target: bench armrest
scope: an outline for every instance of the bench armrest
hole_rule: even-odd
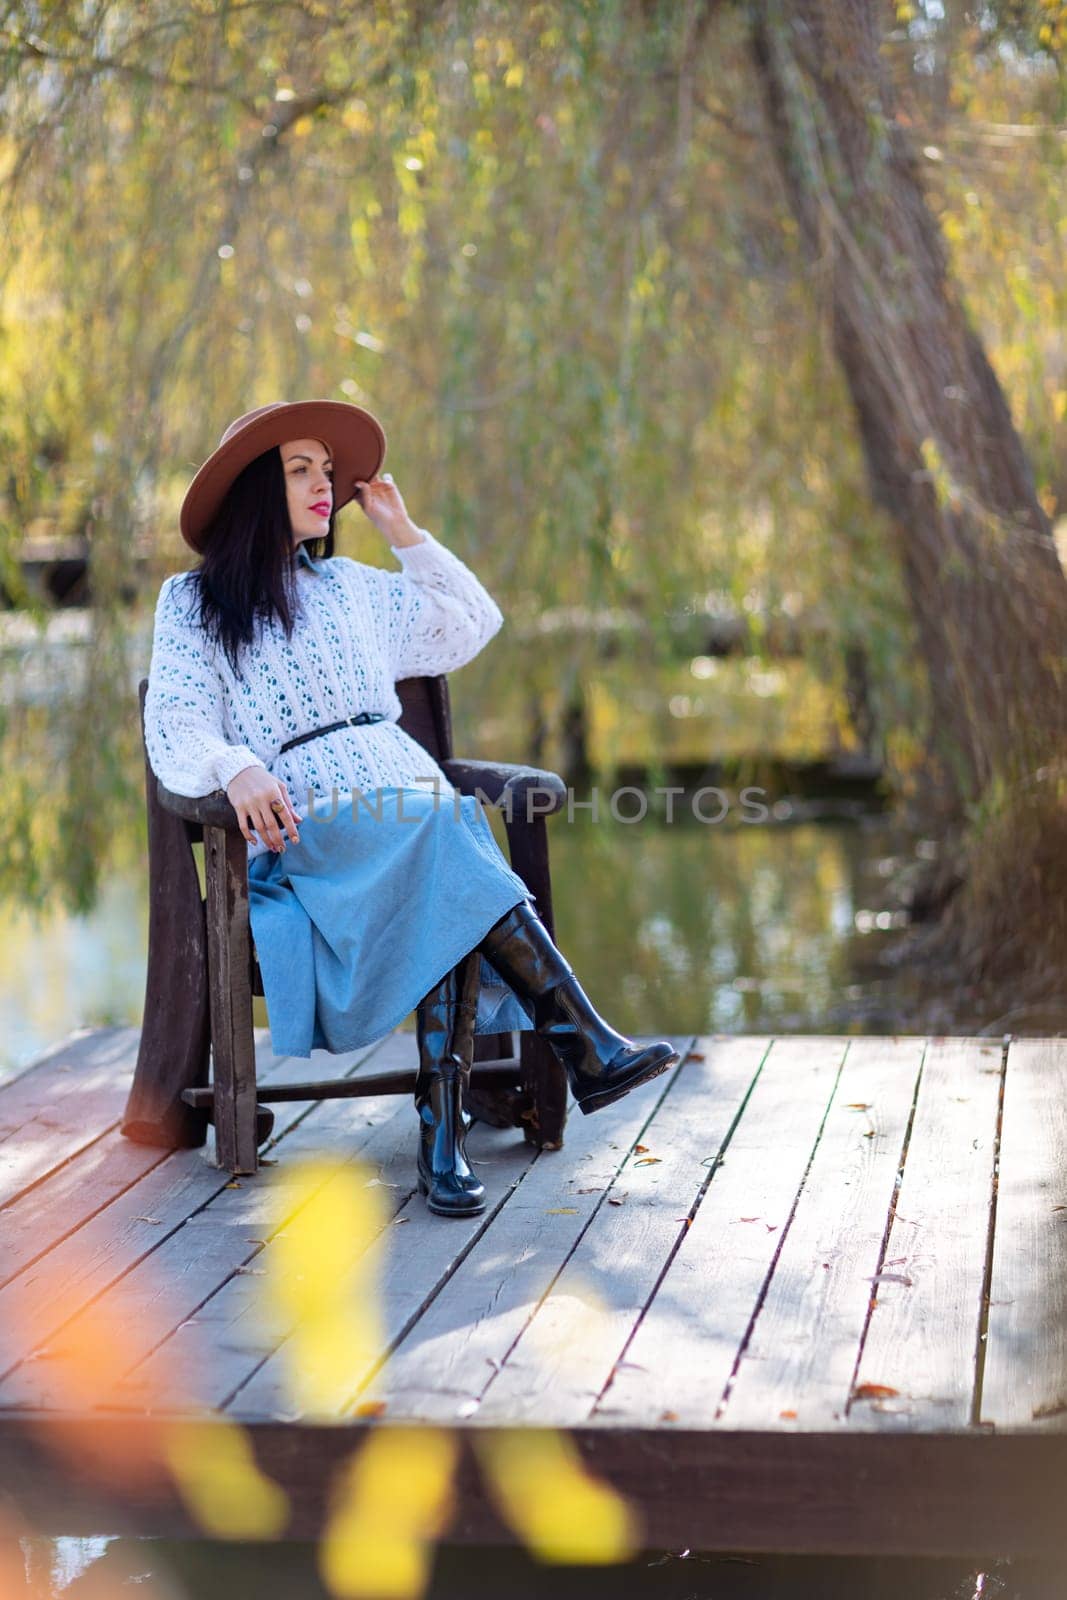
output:
[[[562,778],[549,771],[524,765],[455,758],[449,758],[439,763],[450,781],[462,795],[473,795],[480,792],[485,802],[518,818],[531,820],[535,817],[552,815],[562,809],[566,799],[567,790]]]
[[[218,790],[206,796],[198,797],[183,796],[168,790],[157,779],[157,794],[160,805],[188,822],[209,826],[219,827],[240,833],[240,828],[235,811],[223,790]]]
[[[526,817],[528,796],[530,801],[529,817],[552,815],[563,808],[567,791],[563,780],[555,773],[524,765],[452,758],[441,762],[442,768],[451,783],[464,795],[482,794],[486,803],[520,817]],[[157,793],[161,807],[192,823],[241,832],[236,814],[223,790],[201,797],[186,797],[168,790],[157,779]]]

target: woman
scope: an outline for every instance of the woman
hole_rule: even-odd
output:
[[[469,1216],[485,1209],[485,1191],[466,1159],[463,1090],[471,1070],[474,1033],[533,1027],[550,1042],[585,1113],[607,1105],[678,1060],[669,1042],[638,1048],[599,1018],[501,853],[477,800],[458,796],[429,754],[399,727],[398,679],[453,671],[474,657],[502,625],[501,611],[468,568],[411,520],[391,475],[379,476],[386,439],[376,419],[357,406],[329,400],[265,405],[236,419],[191,483],[181,510],[181,534],[202,559],[197,569],[164,580],[158,603],[144,721],[150,765],[167,788],[190,797],[225,789],[248,841],[250,913],[275,1052],[307,1056],[314,1047],[341,1052],[384,1036],[415,1008],[418,1040],[419,1186],[436,1214]],[[387,541],[403,567],[392,572],[334,555],[334,515],[352,497]]]

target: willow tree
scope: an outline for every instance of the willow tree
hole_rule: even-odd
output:
[[[846,24],[865,25],[871,146],[857,144],[803,7],[752,0],[537,0],[526,7],[471,0],[436,5],[202,0],[27,0],[0,15],[0,207],[0,430],[10,491],[0,497],[0,558],[36,514],[67,532],[90,526],[102,600],[93,622],[129,697],[112,603],[137,542],[163,572],[185,559],[174,515],[188,476],[231,416],[276,395],[317,392],[364,402],[386,419],[391,459],[413,507],[476,565],[517,627],[463,680],[463,703],[482,692],[508,738],[522,719],[507,690],[588,684],[608,672],[588,628],[552,636],[551,650],[510,642],[547,607],[623,607],[648,619],[640,669],[670,649],[669,614],[716,604],[823,613],[817,668],[839,685],[848,651],[866,643],[895,779],[911,781],[922,646],[957,811],[1042,765],[1052,737],[1028,706],[1050,699],[1029,656],[1036,625],[1023,600],[1038,540],[1049,575],[1040,603],[1056,605],[1056,578],[1021,460],[987,484],[967,447],[967,426],[1004,437],[976,339],[967,344],[932,224],[873,57],[881,12],[842,5],[833,47],[857,51]],[[946,396],[922,365],[940,367],[904,314],[913,277],[945,300]],[[110,810],[85,798],[100,719],[82,713],[67,753],[68,826]],[[1003,606],[1010,595],[1012,639],[991,638],[989,671],[962,635],[970,604]],[[1023,237],[1023,290],[1062,278],[1057,248],[1039,255]],[[893,254],[872,232],[898,187],[911,182]],[[976,298],[999,261],[983,236],[960,278]],[[1042,388],[1012,349],[1013,396],[1039,411]],[[1055,164],[1033,146],[1032,169],[1052,192]],[[1001,877],[992,896],[1008,916],[1014,887]],[[56,758],[23,762],[28,787]],[[766,86],[767,121],[753,93],[753,68]],[[976,580],[985,539],[991,584]],[[879,506],[864,489],[862,448]],[[345,548],[378,559],[375,543]]]
[[[888,661],[903,662],[901,606],[873,542],[854,448],[839,448],[843,398],[808,314],[792,237],[779,227],[742,75],[744,30],[739,17],[709,38],[705,8],[546,0],[526,8],[459,2],[438,7],[148,1],[82,0],[7,14],[0,32],[0,259],[0,417],[12,492],[0,498],[0,545],[37,518],[65,533],[91,529],[97,654],[114,661],[107,624],[134,545],[163,573],[188,558],[176,533],[176,510],[189,475],[230,417],[277,394],[328,393],[367,404],[386,420],[391,457],[412,508],[476,565],[513,622],[488,664],[472,664],[460,700],[480,701],[510,740],[498,753],[524,756],[523,697],[557,704],[611,674],[588,627],[552,635],[550,650],[522,641],[552,607],[625,608],[647,619],[639,659],[650,670],[674,648],[669,618],[719,595],[740,609],[747,600],[820,602],[826,569],[851,564],[841,632],[865,620]],[[57,820],[76,838],[78,815],[108,816],[95,720],[75,704],[63,756],[25,760],[27,810],[36,773],[57,764],[70,794]],[[346,553],[381,558],[353,515],[342,522]],[[106,854],[102,837],[75,855],[87,869]],[[819,670],[832,680],[841,663],[830,642]]]
[[[771,148],[811,263],[854,410],[872,496],[888,517],[918,628],[934,713],[933,748],[940,760],[951,814],[972,824],[951,872],[965,887],[951,920],[977,970],[1003,970],[1031,958],[1067,955],[1067,811],[1065,793],[1067,583],[1006,398],[947,266],[944,242],[927,200],[905,118],[900,118],[881,50],[887,9],[873,0],[752,0],[752,53],[763,95]]]

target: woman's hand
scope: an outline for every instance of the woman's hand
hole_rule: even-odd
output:
[[[371,480],[357,480],[355,487],[356,499],[365,513],[393,547],[404,547],[423,542],[423,535],[410,518],[401,495],[390,474],[386,473]]]
[[[271,776],[264,768],[252,765],[239,772],[227,786],[226,793],[237,815],[243,837],[250,843],[256,843],[253,828],[275,853],[283,853],[286,847],[282,837],[282,826],[286,829],[292,842],[299,843],[299,821],[292,807],[285,784]]]

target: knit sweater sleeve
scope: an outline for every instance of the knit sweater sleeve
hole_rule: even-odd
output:
[[[187,797],[201,797],[227,786],[238,773],[251,765],[266,766],[249,748],[226,740],[222,685],[203,634],[193,616],[192,594],[185,573],[164,580],[156,608],[152,652],[145,706],[145,742],[151,768],[167,789]]]
[[[471,661],[502,626],[504,615],[469,567],[422,528],[422,543],[394,548],[404,571],[385,574],[388,591],[388,642],[394,681],[402,678],[447,673]]]

